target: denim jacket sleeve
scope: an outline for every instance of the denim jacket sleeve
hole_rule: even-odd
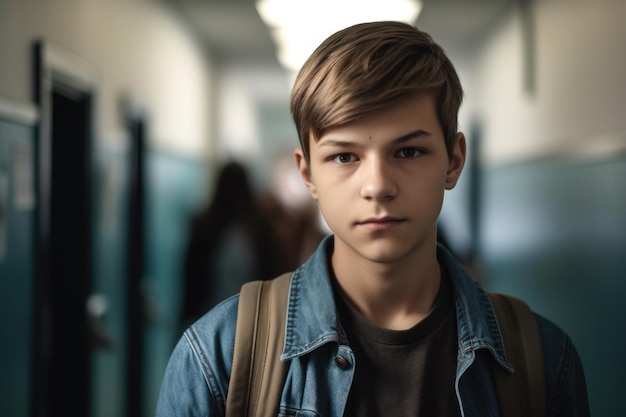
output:
[[[197,363],[197,359],[187,341],[183,336],[174,350],[170,358],[162,383],[155,416],[161,417],[170,416],[184,416],[195,417],[217,415],[210,409],[214,408],[214,398],[211,394],[203,374]],[[211,401],[208,400],[213,397]]]
[[[176,416],[195,417],[215,417],[224,415],[227,390],[232,361],[238,297],[236,296],[221,303],[186,330],[174,349],[170,357],[162,382],[156,409],[156,417],[172,417]]]
[[[584,372],[581,360],[570,338],[552,322],[540,316],[536,316],[538,321],[543,340],[546,371],[546,383],[548,392],[547,401],[547,417],[588,417],[590,413]]]

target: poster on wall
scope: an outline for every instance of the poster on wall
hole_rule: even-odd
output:
[[[35,203],[34,180],[33,175],[34,171],[33,160],[33,149],[31,145],[27,143],[18,143],[13,148],[14,194],[14,205],[16,211],[29,211],[34,209]]]

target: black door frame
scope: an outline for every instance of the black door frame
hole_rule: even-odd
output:
[[[126,338],[127,363],[126,372],[127,395],[126,402],[126,416],[131,417],[144,415],[144,399],[145,395],[144,366],[145,311],[146,307],[144,282],[146,271],[145,259],[146,255],[146,244],[145,240],[146,226],[146,166],[145,155],[147,143],[147,136],[148,120],[142,105],[135,99],[129,96],[123,98],[122,103],[123,114],[130,144],[128,164],[129,168],[129,204],[127,230],[128,244],[128,256],[126,290],[127,333]]]
[[[93,100],[95,95],[95,73],[84,60],[47,41],[39,40],[33,46],[33,98],[39,109],[40,117],[36,135],[36,173],[37,207],[36,218],[33,329],[33,388],[30,414],[34,417],[65,415],[54,405],[61,401],[55,391],[56,375],[52,375],[58,365],[52,355],[59,347],[54,333],[53,314],[62,302],[59,295],[50,295],[58,290],[58,283],[53,282],[51,269],[53,265],[51,232],[53,203],[52,187],[53,159],[53,102],[55,98],[79,99],[83,115],[82,120],[77,123],[85,140],[76,156],[85,160],[80,161],[82,181],[78,194],[81,201],[77,202],[85,213],[78,226],[84,229],[80,236],[81,244],[86,246],[83,253],[89,258],[81,261],[81,268],[85,274],[84,280],[76,291],[72,290],[72,303],[79,307],[91,292],[92,279],[91,196],[91,157]],[[82,344],[74,352],[79,356],[74,365],[80,368],[76,373],[81,381],[72,381],[79,392],[67,393],[73,396],[74,411],[80,415],[89,416],[90,396],[90,374],[89,335],[85,308],[78,308],[78,317],[73,317],[70,332],[75,331]],[[64,387],[71,392],[73,387]]]

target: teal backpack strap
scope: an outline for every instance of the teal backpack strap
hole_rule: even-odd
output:
[[[289,290],[292,273],[286,273],[272,280],[249,282],[243,285],[240,291],[232,368],[226,402],[226,417],[272,417],[278,415],[278,408],[287,366],[280,359],[284,343],[285,331],[285,324]]]
[[[509,295],[488,293],[494,309],[503,338],[506,354],[515,371],[512,375],[493,362],[492,373],[497,394],[501,417],[545,417],[547,408],[545,372],[542,339],[536,318],[526,303]]]

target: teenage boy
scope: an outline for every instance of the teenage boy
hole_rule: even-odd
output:
[[[445,191],[455,187],[466,158],[465,136],[457,131],[457,114],[464,94],[453,65],[429,35],[400,22],[376,22],[352,26],[329,37],[313,53],[299,73],[292,92],[291,109],[302,147],[295,151],[296,162],[303,179],[333,233],[325,238],[311,258],[292,274],[282,359],[288,362],[286,378],[280,399],[279,416],[499,416],[498,405],[490,369],[494,365],[511,370],[488,295],[437,241],[437,222]],[[238,301],[235,295],[212,310],[187,330],[172,354],[164,379],[157,409],[157,416],[223,416],[229,384]],[[548,416],[589,416],[583,367],[570,339],[555,325],[538,315],[544,350]]]

